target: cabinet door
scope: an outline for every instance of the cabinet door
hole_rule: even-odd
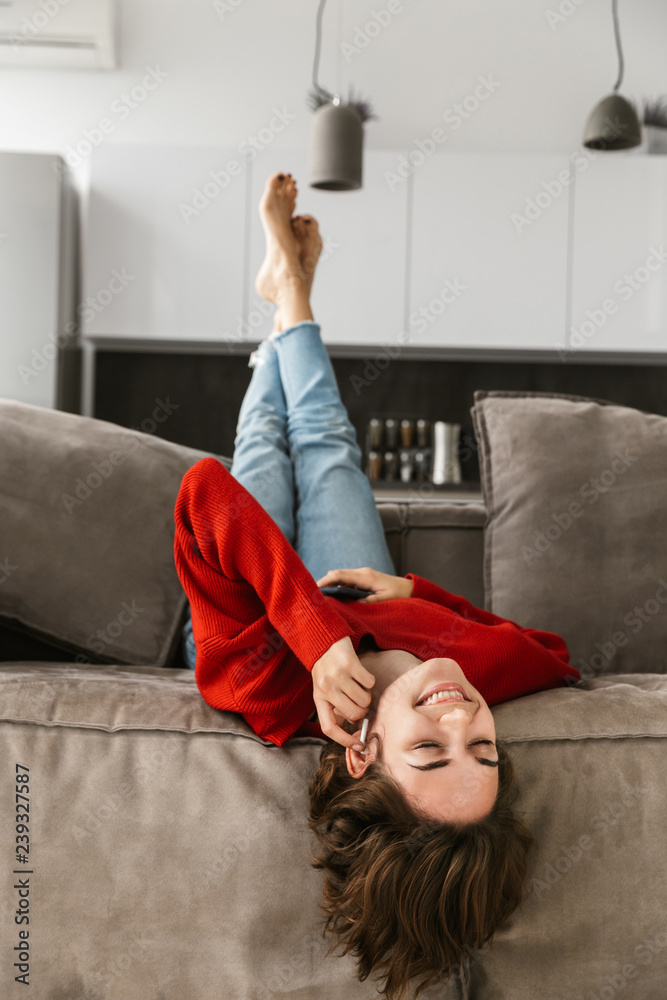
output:
[[[567,243],[568,202],[571,185],[559,180],[559,173],[569,170],[572,178],[575,168],[568,156],[547,154],[473,154],[436,153],[414,170],[411,271],[408,327],[412,344],[424,347],[553,349],[564,336],[566,313]]]
[[[59,176],[60,158],[41,154],[3,153],[0,157],[0,299],[2,303],[0,325],[0,396],[35,405],[52,407],[56,404],[57,354],[59,300],[61,183]]]
[[[243,314],[246,174],[246,160],[233,150],[217,148],[191,148],[109,145],[98,148],[92,157],[90,198],[84,249],[84,294],[83,327],[85,334],[221,340],[241,322]]]
[[[667,347],[667,156],[600,153],[588,171],[575,178],[572,311],[566,338],[567,356],[576,357],[576,351],[665,351]]]
[[[308,154],[306,150],[271,149],[258,156],[252,167],[251,199],[250,304],[246,334],[250,340],[259,340],[271,331],[272,319],[254,290],[254,278],[264,256],[264,236],[256,207],[267,178],[276,171],[286,170],[296,178],[298,186],[297,214],[313,214],[318,220],[324,244],[313,287],[313,312],[322,329],[324,343],[360,346],[395,343],[403,327],[405,315],[406,233],[407,189],[405,183],[398,191],[392,191],[383,174],[395,163],[395,155],[382,152],[364,151],[363,189],[349,192],[322,191],[308,187]]]

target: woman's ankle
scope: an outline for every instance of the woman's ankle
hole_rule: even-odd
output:
[[[314,318],[308,293],[301,285],[297,287],[284,289],[279,303],[280,329],[284,330],[308,321],[312,322]]]
[[[281,319],[280,308],[276,307],[273,317],[273,327],[270,335],[268,336],[272,337],[276,335],[282,331],[283,327],[282,321]]]

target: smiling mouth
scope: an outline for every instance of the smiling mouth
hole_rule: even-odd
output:
[[[424,694],[417,703],[418,706],[436,704],[452,701],[469,702],[464,690],[461,685],[453,682],[450,682],[437,685]]]

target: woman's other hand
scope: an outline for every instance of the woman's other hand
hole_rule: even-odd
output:
[[[339,722],[346,719],[354,723],[364,718],[371,702],[369,690],[375,683],[375,678],[363,665],[356,655],[351,640],[348,636],[335,642],[315,663],[311,671],[313,683],[313,696],[318,715],[318,720],[324,733],[343,746],[360,748],[357,738],[347,733],[340,727]]]
[[[413,588],[413,580],[382,573],[367,567],[355,569],[343,569],[331,570],[317,582],[318,587],[340,584],[352,585],[361,589],[372,590],[373,594],[363,599],[358,603],[371,603],[398,598],[408,598],[412,596]]]

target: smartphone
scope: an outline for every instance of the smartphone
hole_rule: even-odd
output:
[[[341,600],[360,600],[373,594],[373,591],[359,588],[349,585],[328,585],[320,588],[321,592],[327,596],[331,596]]]

